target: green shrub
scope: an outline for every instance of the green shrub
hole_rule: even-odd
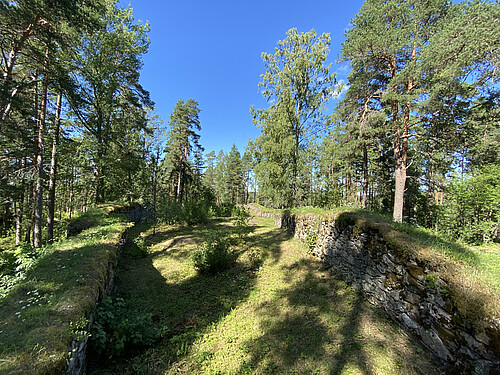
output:
[[[133,248],[131,252],[131,255],[138,258],[143,258],[147,256],[148,252],[148,250],[144,237],[140,236],[136,237],[133,241],[134,243]]]
[[[236,216],[232,214],[236,206],[232,203],[222,203],[218,205],[212,205],[211,210],[213,212],[213,216],[218,217],[227,217]]]
[[[455,177],[447,187],[443,206],[439,206],[438,226],[439,231],[448,236],[470,244],[479,245],[483,243],[500,241],[500,232],[499,228],[500,216],[500,165],[486,165],[480,170],[476,170],[462,177]]]
[[[167,200],[167,201],[161,203],[159,207],[159,216],[160,220],[167,224],[172,224],[180,222],[183,215],[182,205],[178,203],[171,201]]]
[[[208,238],[201,247],[198,248],[194,253],[192,258],[193,260],[194,266],[200,273],[209,273],[214,274],[228,269],[233,260],[233,255],[228,239],[219,234],[215,234],[212,238]]]
[[[313,251],[316,245],[317,241],[317,233],[313,230],[308,230],[306,236],[306,242],[308,247],[310,251]]]
[[[236,218],[235,222],[236,230],[237,235],[240,242],[244,241],[247,234],[248,234],[249,224],[250,215],[245,209],[241,208],[236,208],[235,213]]]
[[[119,356],[124,352],[126,346],[147,346],[152,344],[161,336],[162,332],[155,331],[152,326],[152,318],[151,314],[139,313],[129,308],[121,297],[115,298],[105,297],[96,310],[95,315],[95,319],[92,325],[90,339],[92,347],[97,353],[108,357]]]
[[[171,201],[166,201],[161,204],[159,210],[159,216],[160,220],[167,224],[184,223],[191,225],[201,223],[205,223],[211,215],[211,208],[209,202],[202,200],[198,201],[194,200],[189,200],[182,204]]]
[[[209,215],[209,209],[210,207],[200,202],[193,201],[189,201],[184,203],[182,214],[182,221],[188,224],[188,225],[192,225],[200,223],[206,223],[208,219]]]

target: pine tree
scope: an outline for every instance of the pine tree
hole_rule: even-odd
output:
[[[287,38],[277,43],[274,55],[267,53],[261,54],[267,68],[259,85],[263,90],[263,94],[267,101],[273,103],[266,109],[256,110],[252,107],[255,123],[263,129],[260,141],[262,156],[261,165],[257,169],[264,193],[277,204],[291,207],[297,204],[299,199],[299,166],[302,153],[311,137],[321,128],[325,121],[323,110],[334,93],[335,75],[330,72],[331,65],[325,65],[329,53],[330,37],[328,33],[318,37],[314,30],[301,34],[295,29],[290,29],[287,33]]]
[[[398,222],[403,221],[403,210],[404,194],[407,176],[409,138],[415,135],[414,127],[417,122],[411,116],[423,90],[423,70],[419,67],[421,50],[438,29],[440,19],[446,14],[448,4],[445,0],[422,1],[399,1],[391,0],[383,3],[373,0],[366,0],[357,16],[351,21],[353,26],[346,34],[346,39],[342,48],[342,60],[351,60],[351,65],[360,72],[369,72],[371,77],[376,80],[378,92],[370,89],[379,96],[380,109],[385,113],[393,144],[395,185],[393,215],[393,219]]]
[[[190,161],[190,156],[201,149],[198,141],[200,137],[197,131],[201,131],[198,103],[193,99],[188,99],[185,103],[182,99],[177,102],[173,112],[170,116],[170,129],[169,136],[165,150],[166,156],[164,161],[169,171],[168,178],[174,188],[174,198],[179,203],[183,202],[184,195],[189,175],[192,171],[192,165]]]

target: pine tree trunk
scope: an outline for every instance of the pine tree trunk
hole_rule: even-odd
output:
[[[178,203],[182,203],[182,167],[179,171],[178,176],[177,187],[176,194],[176,198]]]
[[[54,122],[51,156],[51,161],[49,179],[48,194],[48,205],[47,228],[47,240],[52,243],[53,237],[54,222],[55,210],[55,201],[56,179],[56,174],[57,162],[56,158],[57,148],[59,142],[60,122],[61,111],[62,101],[62,93],[59,93],[56,100],[56,112]]]
[[[401,134],[399,128],[396,128],[393,135],[394,139],[395,176],[395,188],[394,201],[393,220],[396,222],[403,222],[404,193],[406,184],[407,172],[407,159],[408,137],[409,111],[405,111],[403,118],[403,134]]]
[[[6,119],[11,107],[11,104],[18,90],[18,87],[9,87],[12,80],[13,71],[17,61],[17,59],[25,44],[32,34],[35,27],[40,20],[40,15],[37,15],[32,23],[29,24],[23,31],[18,41],[14,43],[12,48],[8,55],[2,76],[2,86],[9,89],[10,93],[4,96],[0,106],[1,110],[0,116],[0,120],[3,121]]]
[[[15,245],[19,245],[21,241],[22,231],[23,206],[25,191],[24,193],[25,185],[25,174],[26,160],[24,157],[20,162],[20,170],[22,175],[21,184],[21,193],[14,201],[15,228]]]
[[[42,99],[38,122],[38,131],[37,144],[38,154],[36,160],[36,171],[34,207],[33,238],[33,246],[36,248],[41,247],[42,243],[42,225],[43,203],[43,184],[44,176],[43,165],[44,143],[44,138],[47,107],[47,102],[48,80],[45,72],[42,84]],[[48,54],[48,50],[46,51],[46,58]]]
[[[158,167],[158,163],[160,154],[159,148],[157,148],[156,156],[153,159],[153,187],[152,185],[153,191],[153,235],[157,234],[156,233],[157,213],[157,183]]]
[[[22,211],[20,207],[20,203],[16,200],[14,200],[14,205],[15,225],[15,244],[16,246],[20,244],[21,240],[21,236],[22,216]]]
[[[96,180],[95,191],[95,203],[104,203],[106,197],[105,196],[104,166],[103,165],[106,152],[105,135],[104,137],[103,121],[102,116],[98,116],[97,123],[97,155],[95,175]]]
[[[395,170],[395,190],[394,201],[393,220],[396,222],[403,222],[404,193],[405,189],[407,174],[407,161],[408,141],[410,121],[410,108],[411,102],[407,101],[403,106],[402,135],[396,121],[397,115],[397,108],[395,114],[393,105],[393,109],[394,131],[393,130],[394,144]],[[415,60],[417,51],[417,39],[416,41],[417,30],[415,30],[411,59],[412,63]],[[412,76],[408,80],[408,85],[406,91],[407,94],[411,93],[414,88],[414,82]]]
[[[31,244],[31,238],[33,218],[33,209],[32,205],[33,201],[33,195],[34,191],[33,186],[33,181],[34,180],[30,179],[25,186],[24,191],[23,210],[23,214],[26,213],[26,218],[23,225],[24,231],[24,241]],[[27,160],[25,157],[25,165],[27,165]]]
[[[72,166],[71,177],[71,179],[69,185],[69,190],[68,195],[69,195],[67,203],[67,212],[69,216],[70,220],[72,216],[73,199],[73,195],[74,179],[75,178],[74,175],[75,175],[74,170],[74,166]]]
[[[364,142],[363,147],[363,163],[362,167],[363,171],[362,194],[362,208],[365,209],[367,208],[368,194],[368,157],[367,146]]]
[[[188,149],[187,145],[184,145],[184,148],[182,153],[181,151],[181,155],[179,172],[177,184],[177,199],[178,203],[182,203],[183,197],[183,187],[184,168],[185,170],[184,161],[188,159],[187,158],[188,153]]]

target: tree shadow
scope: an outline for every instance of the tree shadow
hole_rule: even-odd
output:
[[[200,245],[206,231],[215,230],[224,230],[230,232],[235,227],[215,222],[194,233],[192,227],[189,235],[187,228],[174,228],[164,231],[158,231],[155,236],[150,235],[144,236],[148,244],[165,243],[163,247],[154,251],[141,259],[133,255],[133,237],[149,229],[144,225],[131,230],[129,234],[132,238],[127,243],[120,258],[116,279],[116,294],[141,313],[148,313],[152,315],[152,323],[156,329],[164,331],[168,326],[168,333],[152,348],[134,349],[126,352],[126,358],[105,361],[95,356],[89,356],[89,374],[117,374],[136,373],[139,367],[145,372],[164,372],[187,355],[189,350],[196,338],[222,319],[236,307],[247,299],[255,284],[257,276],[257,268],[248,266],[242,259],[249,248],[259,247],[264,256],[277,257],[279,241],[284,237],[281,230],[273,230],[260,236],[249,236],[248,242],[237,253],[237,259],[230,269],[214,275],[196,273],[189,259],[194,246]],[[255,225],[248,232],[256,231],[261,228]]]
[[[388,365],[407,362],[411,363],[420,355],[409,348],[394,353],[400,349],[395,345],[390,350],[390,354],[385,354],[385,348],[391,341],[390,335],[393,331],[405,340],[406,336],[402,335],[382,311],[371,306],[366,302],[361,294],[333,275],[325,273],[319,260],[312,258],[304,258],[282,266],[287,287],[281,290],[274,301],[266,301],[259,306],[260,330],[264,333],[256,339],[247,340],[244,344],[251,359],[242,364],[236,373],[284,373],[292,369],[298,373],[339,374],[344,372],[370,374],[378,373],[380,366],[380,356],[388,355],[387,360]],[[377,332],[372,337],[370,332],[374,328],[367,329],[367,320],[374,322]],[[416,372],[412,365],[404,365],[411,372]]]
[[[293,234],[291,234],[279,228],[277,228],[267,231],[264,234],[259,230],[264,228],[266,226],[258,225],[258,223],[251,227],[254,228],[253,232],[253,236],[251,236],[250,245],[260,249],[265,257],[270,257],[273,259],[273,263],[279,262],[282,254],[282,250],[280,246],[281,243],[291,240],[293,238]]]
[[[326,373],[336,374],[342,371],[348,360],[355,360],[366,375],[374,373],[369,360],[364,354],[356,340],[358,336],[362,299],[361,295],[353,293],[343,282],[318,272],[320,265],[317,260],[304,258],[284,268],[286,282],[291,284],[279,293],[275,303],[264,302],[259,308],[259,313],[262,318],[261,329],[265,332],[257,340],[247,341],[245,345],[251,353],[251,360],[242,365],[238,372],[251,371],[261,371],[267,373],[281,373],[286,369],[294,369],[300,373]],[[324,320],[324,314],[341,317],[338,322]],[[324,369],[325,357],[331,356],[332,351],[337,353],[326,361],[332,365],[328,368]],[[331,328],[341,323],[341,327]]]
[[[121,258],[117,281],[117,293],[137,309],[153,315],[153,325],[158,331],[168,326],[169,332],[155,346],[127,352],[127,357],[111,361],[92,359],[89,374],[169,373],[208,361],[217,345],[209,352],[197,352],[196,340],[213,329],[234,310],[248,300],[260,276],[258,267],[250,267],[245,257],[247,252],[257,248],[266,260],[266,267],[272,264],[284,282],[272,297],[254,303],[260,332],[258,337],[241,341],[248,359],[236,365],[235,373],[305,373],[337,374],[355,369],[366,374],[373,374],[377,365],[365,344],[367,335],[363,330],[363,320],[370,319],[367,304],[362,297],[344,282],[326,274],[320,261],[315,258],[286,254],[292,236],[281,229],[271,229],[256,224],[247,242],[239,249],[235,267],[216,275],[197,274],[187,260],[191,250],[183,247],[187,231],[169,232],[166,237],[156,235],[154,242],[170,241],[164,248],[139,259],[128,256],[127,249]],[[383,347],[388,342],[375,339],[371,343]],[[204,236],[196,234],[189,237],[200,241]],[[176,234],[184,238],[174,241]]]

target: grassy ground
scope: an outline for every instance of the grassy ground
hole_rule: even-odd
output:
[[[500,296],[500,244],[492,244],[485,246],[476,246],[470,247],[470,251],[474,254],[474,256],[478,271],[476,271],[479,277],[483,279],[487,284],[492,286]]]
[[[33,374],[62,373],[66,365],[69,343],[73,335],[71,324],[87,316],[92,309],[102,287],[110,258],[116,257],[117,247],[121,234],[129,225],[121,215],[103,215],[104,208],[85,215],[95,218],[95,226],[74,237],[48,246],[22,279],[0,299],[0,374]]]
[[[425,263],[433,266],[448,283],[455,301],[461,313],[472,322],[478,323],[480,328],[484,318],[498,317],[500,313],[500,244],[492,244],[485,246],[470,246],[450,239],[438,232],[408,224],[393,223],[391,218],[364,210],[356,210],[341,207],[328,211],[307,207],[295,209],[289,213],[300,215],[312,215],[317,218],[318,223],[322,220],[329,221],[336,217],[350,218],[353,224],[360,226],[374,227],[384,236],[385,240],[396,248],[414,256]],[[270,209],[254,204],[257,210],[277,214],[285,211]]]
[[[287,374],[435,374],[433,363],[421,349],[411,343],[408,337],[381,312],[363,301],[362,297],[347,285],[323,270],[320,262],[308,254],[303,245],[281,230],[274,227],[271,219],[254,218],[247,241],[236,248],[238,256],[236,263],[230,270],[215,276],[201,275],[196,272],[190,260],[191,254],[207,233],[216,230],[230,232],[235,229],[231,222],[212,221],[208,224],[195,227],[160,227],[154,237],[147,225],[132,228],[131,236],[143,236],[149,246],[147,257],[137,258],[131,245],[125,250],[120,261],[118,277],[118,294],[136,308],[153,314],[153,323],[156,328],[169,327],[169,334],[150,349],[129,351],[124,357],[113,361],[95,358],[90,361],[89,374],[193,374],[245,374],[264,373]]]

